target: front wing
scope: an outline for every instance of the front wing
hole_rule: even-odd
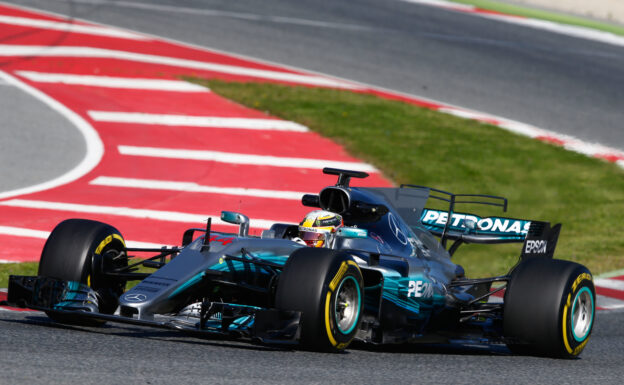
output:
[[[254,342],[273,344],[295,344],[299,342],[301,312],[262,308],[236,304],[209,302],[197,303],[196,309],[175,314],[157,314],[149,318],[138,319],[130,315],[108,314],[98,313],[98,292],[79,282],[65,281],[47,277],[25,276],[10,276],[7,300],[5,305],[43,311],[53,316],[58,315],[66,319],[74,317],[77,322],[88,320],[98,320],[184,331],[190,333],[211,336],[223,336],[233,338],[246,338]]]

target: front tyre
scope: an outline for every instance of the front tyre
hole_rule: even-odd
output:
[[[125,289],[126,281],[107,277],[102,272],[106,270],[127,266],[127,259],[123,253],[125,242],[119,231],[110,225],[96,221],[81,219],[69,219],[60,223],[54,228],[44,246],[39,263],[38,275],[69,281],[75,281],[88,285],[95,291],[98,298],[99,312],[110,314],[114,312],[118,304],[118,299]],[[90,320],[49,311],[48,316],[57,322],[77,324],[103,324],[103,321]]]
[[[294,252],[288,260],[280,277],[276,295],[276,308],[283,310],[302,311],[300,326],[301,334],[300,340],[301,346],[307,349],[325,351],[342,351],[349,345],[359,330],[363,311],[363,280],[361,271],[351,257],[346,254],[328,249],[303,248]]]
[[[511,351],[518,353],[566,358],[573,358],[579,355],[589,340],[595,317],[595,290],[591,274],[587,268],[574,262],[552,259],[535,258],[524,261],[514,269],[505,296],[504,321],[504,335],[511,341],[508,345]]]

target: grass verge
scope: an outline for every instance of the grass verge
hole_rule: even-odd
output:
[[[37,275],[38,267],[38,262],[26,262],[22,263],[14,263],[0,264],[0,288],[8,288],[8,279],[9,275],[16,275],[33,276]],[[155,270],[143,267],[139,267],[138,272],[152,272]],[[139,281],[129,281],[126,287],[128,289],[135,286]]]
[[[454,2],[470,5],[483,9],[508,14],[549,21],[569,25],[584,27],[611,33],[622,36],[624,36],[624,27],[577,16],[547,11],[543,10],[489,0],[450,0]]]
[[[0,288],[8,288],[8,279],[9,275],[21,275],[32,276],[37,275],[38,267],[38,263],[28,262],[23,263],[12,263],[0,264]]]

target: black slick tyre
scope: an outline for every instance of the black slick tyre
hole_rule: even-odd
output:
[[[543,258],[532,258],[522,262],[513,270],[504,299],[504,335],[512,352],[520,354],[567,358],[573,358],[579,355],[589,340],[595,316],[595,290],[591,274],[587,268],[574,262]]]
[[[351,257],[344,253],[328,249],[303,248],[294,252],[289,258],[280,277],[276,295],[276,308],[283,310],[302,311],[300,326],[300,344],[305,349],[321,351],[342,351],[351,343],[359,329],[363,311],[363,280],[361,271]]]
[[[116,310],[118,298],[125,289],[125,281],[106,278],[101,273],[102,269],[122,267],[127,264],[127,258],[122,258],[112,263],[110,256],[117,254],[125,248],[125,242],[119,231],[110,225],[96,221],[81,219],[69,219],[58,224],[51,233],[44,246],[39,263],[38,275],[69,281],[75,281],[88,285],[97,292],[99,311],[103,313],[111,314]],[[56,322],[75,324],[100,325],[105,322],[61,314],[51,311],[45,313]]]

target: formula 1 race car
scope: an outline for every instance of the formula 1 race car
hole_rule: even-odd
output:
[[[488,195],[456,194],[422,186],[404,185],[398,188],[350,187],[350,178],[365,178],[367,173],[324,168],[324,173],[338,176],[336,185],[324,188],[318,195],[303,195],[302,204],[341,214],[344,222],[323,248],[308,247],[292,240],[297,234],[298,225],[277,223],[257,237],[249,235],[249,218],[239,213],[222,211],[221,220],[238,225],[237,234],[213,232],[209,217],[206,228],[186,230],[180,247],[141,249],[126,247],[122,236],[113,226],[89,220],[69,219],[57,225],[48,238],[41,255],[38,276],[10,276],[7,304],[45,311],[50,318],[61,323],[96,325],[109,321],[179,330],[198,335],[220,335],[268,344],[297,344],[306,350],[343,351],[353,340],[374,344],[419,343],[447,343],[457,341],[507,345],[513,353],[569,358],[579,355],[589,340],[595,314],[595,292],[591,273],[584,265],[552,258],[561,225],[499,217],[483,217],[454,211],[457,204],[490,205],[507,209],[507,199]],[[451,257],[462,243],[494,244],[511,242],[523,243],[520,259],[507,275],[476,279],[466,279],[463,268],[453,263]],[[449,207],[444,211],[424,207],[429,198]],[[504,290],[503,301],[489,301],[491,295]],[[126,291],[128,281],[140,282]]]

